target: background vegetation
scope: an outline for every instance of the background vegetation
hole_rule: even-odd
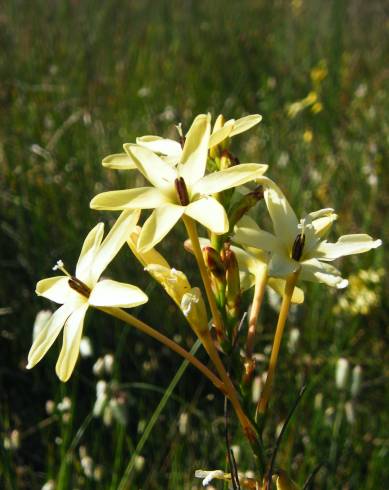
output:
[[[195,114],[206,111],[237,118],[247,113],[261,113],[264,121],[255,129],[235,139],[235,150],[243,161],[270,163],[269,176],[276,180],[299,212],[332,206],[340,213],[336,234],[367,232],[388,242],[389,72],[389,15],[386,2],[377,0],[291,0],[197,1],[153,0],[122,1],[8,0],[0,5],[0,231],[0,487],[7,489],[122,489],[200,488],[193,470],[221,468],[224,461],[223,402],[211,385],[190,368],[183,374],[138,456],[134,451],[150,418],[182,362],[151,340],[95,311],[88,314],[85,333],[91,340],[93,355],[81,359],[71,380],[62,385],[53,373],[58,346],[31,372],[24,370],[37,311],[52,307],[33,293],[36,281],[51,274],[51,267],[59,257],[71,268],[86,233],[99,219],[112,223],[115,215],[88,210],[89,201],[98,191],[126,187],[133,175],[102,169],[100,159],[143,134],[174,135],[174,124],[181,121],[186,129]],[[385,378],[386,335],[388,319],[386,264],[383,247],[377,251],[344,260],[340,267],[352,282],[346,291],[330,291],[324,286],[306,285],[307,303],[293,312],[285,339],[268,437],[272,441],[303,383],[309,386],[286,435],[277,465],[288,470],[300,484],[321,463],[314,489],[376,489],[389,487]],[[160,288],[152,285],[126,249],[110,269],[115,276],[146,288],[151,302],[137,313],[190,348],[195,339]],[[265,369],[275,314],[273,298],[269,298],[258,346],[260,375]],[[179,227],[164,244],[164,252],[177,268],[194,264],[179,245],[184,233]],[[97,380],[107,380],[110,389],[104,417],[93,416]],[[233,442],[240,450],[238,465],[241,471],[253,470],[253,462],[238,431]],[[335,387],[335,372],[339,358],[347,359],[351,373],[342,390]],[[353,374],[361,367],[362,381],[359,390],[351,390]],[[106,370],[94,363],[108,353],[114,356],[105,358]]]

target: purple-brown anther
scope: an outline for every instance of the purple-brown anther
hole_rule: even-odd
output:
[[[69,286],[80,294],[88,298],[89,298],[91,291],[91,289],[85,284],[73,275],[68,281]]]
[[[183,177],[180,177],[175,179],[175,186],[178,197],[181,205],[186,207],[189,203],[189,197],[187,188],[184,180]]]
[[[305,235],[303,234],[298,234],[293,244],[291,257],[295,260],[299,261],[303,253],[304,246],[305,242]]]

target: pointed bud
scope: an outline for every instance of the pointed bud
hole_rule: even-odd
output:
[[[210,272],[217,278],[224,281],[225,275],[225,267],[221,259],[219,253],[215,249],[210,246],[206,246],[202,249],[204,260]]]
[[[234,319],[238,319],[240,316],[240,305],[241,295],[240,280],[238,263],[235,254],[229,247],[224,250],[224,262],[226,266],[227,294],[227,307],[229,315]]]
[[[253,191],[249,193],[244,196],[234,205],[229,213],[230,233],[232,231],[236,223],[253,207],[261,200],[264,196],[263,186],[257,186]]]

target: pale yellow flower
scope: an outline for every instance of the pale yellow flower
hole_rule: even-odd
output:
[[[332,208],[327,208],[308,214],[299,222],[294,212],[280,189],[274,183],[265,189],[264,197],[273,223],[274,235],[259,228],[253,221],[236,227],[234,240],[241,244],[269,252],[271,256],[269,264],[269,275],[276,277],[286,277],[296,271],[300,271],[300,279],[324,283],[332,287],[342,288],[347,286],[348,281],[342,278],[339,271],[328,262],[347,255],[363,253],[380,246],[382,240],[373,240],[369,235],[363,234],[347,235],[340,237],[336,243],[331,243],[324,239],[332,224],[337,217]]]
[[[103,242],[104,224],[100,223],[91,230],[85,240],[77,264],[74,276],[70,275],[64,268],[62,261],[58,261],[56,268],[62,270],[65,275],[44,279],[38,282],[36,288],[36,293],[62,305],[48,320],[34,341],[29,353],[27,369],[30,369],[40,361],[59,335],[60,331],[64,328],[62,348],[56,366],[56,372],[61,381],[67,381],[71,375],[79,354],[85,314],[89,306],[102,307],[134,307],[147,302],[148,298],[145,293],[135,286],[107,279],[99,280],[102,273],[115,256],[126,241],[131,231],[136,224],[140,214],[139,210],[123,211]]]
[[[153,186],[117,191],[106,192],[98,195],[91,201],[91,207],[95,209],[116,210],[137,208],[154,210],[143,226],[138,245],[139,249],[146,251],[161,241],[183,215],[187,215],[217,234],[222,234],[228,232],[228,218],[223,206],[211,195],[227,189],[232,188],[258,178],[266,171],[268,165],[254,164],[242,164],[205,176],[210,136],[210,115],[198,115],[194,121],[187,135],[178,166],[173,166],[146,147],[128,144],[124,145],[125,150],[133,159],[138,169]]]

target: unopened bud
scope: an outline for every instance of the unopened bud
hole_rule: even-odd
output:
[[[263,385],[261,376],[256,376],[253,381],[252,388],[252,402],[256,404],[257,403],[258,403],[262,390],[262,385]]]
[[[227,306],[230,314],[235,318],[239,318],[239,314],[241,294],[240,282],[239,269],[237,260],[234,252],[229,248],[225,250],[225,256],[227,288]]]
[[[349,363],[347,359],[343,358],[339,358],[337,362],[336,371],[336,385],[339,390],[341,390],[345,389],[347,383],[349,371]]]
[[[264,197],[264,193],[263,186],[257,186],[253,191],[249,193],[244,196],[234,205],[229,213],[230,233],[234,227],[242,217]]]
[[[201,292],[199,288],[195,287],[188,292],[184,294],[182,298],[180,307],[184,315],[196,333],[200,335],[208,331],[208,321],[206,309],[202,296]]]
[[[225,280],[225,268],[219,253],[215,249],[210,246],[206,246],[202,249],[204,260],[208,268],[213,275],[220,280]]]

